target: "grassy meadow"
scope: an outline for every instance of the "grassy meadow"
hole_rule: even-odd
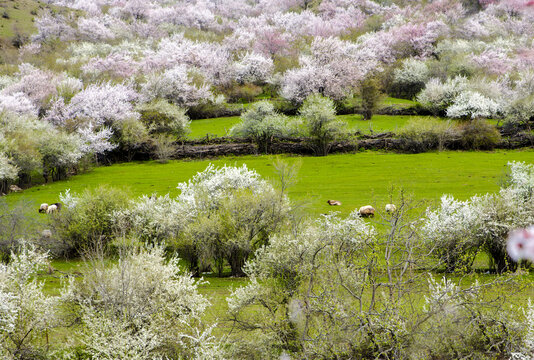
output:
[[[289,163],[296,161],[300,163],[298,181],[288,192],[294,201],[306,203],[310,214],[315,215],[333,210],[346,214],[364,205],[370,204],[380,209],[390,200],[391,188],[403,189],[416,199],[436,201],[444,194],[451,194],[461,199],[465,199],[473,195],[497,191],[504,176],[506,163],[513,160],[534,163],[534,150],[516,150],[511,151],[477,152],[434,152],[418,154],[398,154],[367,151],[354,154],[339,154],[326,157],[303,157],[281,156]],[[87,173],[71,177],[67,180],[36,186],[22,192],[8,195],[6,200],[12,203],[22,200],[31,201],[37,210],[39,202],[52,203],[58,201],[59,193],[69,189],[73,192],[79,192],[87,188],[106,184],[128,190],[132,197],[151,193],[177,195],[176,183],[186,181],[211,163],[218,166],[247,164],[249,168],[255,169],[263,176],[274,181],[276,176],[273,164],[274,156],[246,156],[242,157],[227,157],[214,160],[188,161],[171,161],[166,164],[155,162],[126,163],[96,168]],[[342,201],[343,206],[331,207],[325,203],[329,199]]]

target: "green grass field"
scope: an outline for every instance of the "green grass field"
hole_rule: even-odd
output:
[[[507,162],[514,160],[534,163],[534,150],[517,151],[476,152],[434,152],[419,154],[398,154],[374,152],[369,151],[352,154],[341,154],[324,157],[298,157],[283,156],[288,162],[299,161],[301,165],[297,184],[289,190],[290,197],[295,201],[308,203],[310,214],[315,215],[333,210],[346,214],[361,206],[369,204],[379,208],[390,201],[391,187],[402,188],[416,199],[438,200],[442,194],[451,194],[461,199],[465,199],[472,195],[497,191],[506,169]],[[197,172],[203,170],[210,162],[216,165],[240,165],[245,163],[265,177],[270,179],[274,178],[273,156],[246,156],[244,157],[228,157],[215,160],[189,161],[172,161],[166,164],[154,162],[128,163],[96,168],[85,174],[74,176],[67,180],[33,187],[22,192],[8,195],[6,199],[11,203],[21,200],[32,201],[36,207],[41,202],[53,203],[59,200],[58,194],[70,188],[74,192],[79,192],[88,187],[96,187],[102,184],[107,184],[128,190],[132,197],[153,193],[177,195],[176,183],[188,180]],[[327,199],[335,199],[342,202],[343,206],[331,207],[326,204]]]

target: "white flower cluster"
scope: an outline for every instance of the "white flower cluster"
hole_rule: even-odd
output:
[[[34,339],[42,335],[44,331],[50,328],[54,322],[57,299],[50,296],[46,296],[43,292],[44,283],[37,280],[34,276],[47,265],[47,254],[43,254],[36,251],[34,246],[23,242],[18,253],[12,253],[10,262],[6,265],[0,265],[0,355],[4,358],[9,358],[19,349],[27,349]]]
[[[437,252],[459,257],[464,256],[467,251],[479,251],[483,246],[493,257],[505,255],[506,239],[513,230],[534,224],[534,165],[528,165],[524,163],[510,162],[508,166],[510,170],[509,183],[501,188],[500,192],[494,195],[474,196],[465,201],[459,201],[450,196],[442,196],[441,205],[437,210],[428,212],[422,230],[428,242],[436,247]],[[510,238],[508,248],[510,256],[515,260],[526,257],[525,251],[532,250],[532,246],[526,241],[528,237],[523,236],[524,232],[520,231]],[[525,245],[525,249],[520,248]]]
[[[223,197],[228,196],[228,191],[242,190],[246,189],[252,191],[253,194],[258,194],[272,190],[272,186],[266,181],[262,179],[257,172],[253,170],[249,170],[245,163],[240,167],[227,166],[217,167],[210,163],[205,170],[196,174],[193,178],[186,182],[178,184],[177,188],[181,190],[181,194],[178,197],[178,201],[197,206],[201,205],[199,202],[202,197],[206,196],[208,203],[203,205],[211,207],[216,206]]]
[[[87,273],[81,281],[71,281],[63,295],[64,300],[78,305],[83,324],[78,330],[80,342],[84,345],[84,350],[94,358],[105,359],[116,359],[121,358],[147,360],[165,356],[163,350],[166,344],[180,344],[198,348],[198,343],[189,339],[198,337],[212,341],[207,334],[201,334],[196,327],[209,302],[197,289],[198,282],[187,274],[182,274],[176,257],[166,261],[164,247],[152,247],[130,251],[111,267],[98,263]],[[207,348],[213,345],[216,350],[216,345],[211,342],[202,345]]]

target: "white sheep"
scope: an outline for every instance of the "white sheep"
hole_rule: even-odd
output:
[[[52,213],[57,212],[58,208],[57,205],[54,204],[49,206],[48,207],[46,211],[47,214],[51,214]]]
[[[39,212],[40,213],[46,213],[48,208],[48,204],[47,203],[43,203],[40,205]]]
[[[361,217],[373,217],[375,213],[375,210],[372,206],[368,205],[367,206],[363,206],[359,209],[359,213]]]
[[[394,213],[397,209],[395,205],[393,204],[386,204],[385,207],[385,211],[388,213]]]

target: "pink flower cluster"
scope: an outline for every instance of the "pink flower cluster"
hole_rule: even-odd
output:
[[[534,226],[531,226],[525,229],[519,229],[514,231],[509,234],[507,245],[507,249],[508,253],[512,259],[516,261],[525,260],[534,261]]]

